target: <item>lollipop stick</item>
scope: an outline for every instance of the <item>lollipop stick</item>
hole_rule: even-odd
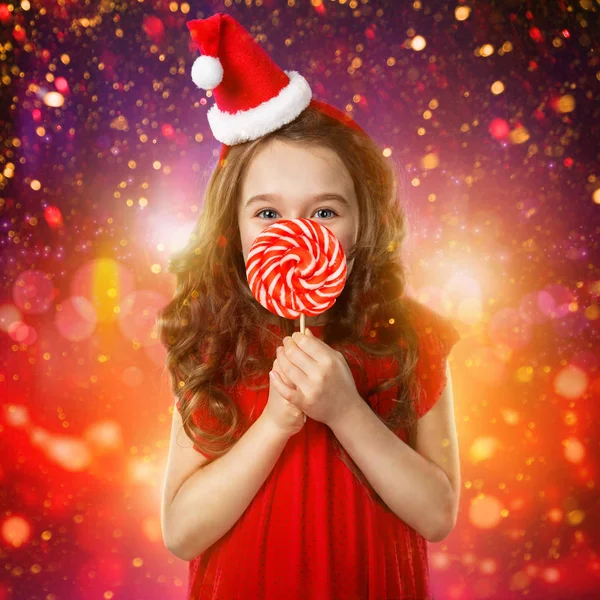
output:
[[[301,313],[300,318],[300,333],[304,334],[305,332],[305,315]],[[304,415],[304,421],[305,423],[307,419],[307,415],[305,413]]]

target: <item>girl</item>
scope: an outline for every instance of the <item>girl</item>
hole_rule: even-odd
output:
[[[457,518],[460,478],[451,384],[446,358],[460,335],[447,319],[407,296],[405,272],[400,255],[407,227],[394,172],[378,147],[357,124],[331,106],[306,95],[307,82],[296,72],[282,72],[233,18],[220,13],[208,19],[187,23],[203,54],[194,64],[191,76],[199,86],[214,90],[216,103],[208,113],[212,132],[222,144],[220,161],[207,186],[204,208],[187,247],[172,259],[169,269],[177,275],[175,298],[160,312],[159,327],[172,380],[175,404],[161,510],[163,541],[174,555],[189,562],[188,599],[382,600],[431,598],[427,544],[447,537]],[[349,264],[345,289],[330,309],[317,317],[307,317],[307,333],[294,332],[296,323],[268,312],[253,297],[245,276],[245,262],[253,239],[277,219],[311,218],[328,227],[342,243]]]

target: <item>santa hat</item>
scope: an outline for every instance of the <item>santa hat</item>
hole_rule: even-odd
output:
[[[210,17],[186,22],[192,38],[202,53],[194,62],[191,71],[192,80],[199,88],[213,90],[215,104],[208,110],[207,117],[214,137],[222,143],[220,159],[221,165],[230,146],[259,138],[294,120],[304,109],[311,105],[366,135],[350,116],[322,101],[313,98],[311,89],[305,78],[295,70],[284,71],[277,65],[241,24],[228,14],[216,13]]]

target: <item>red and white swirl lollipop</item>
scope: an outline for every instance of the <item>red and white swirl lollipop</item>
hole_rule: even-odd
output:
[[[304,333],[304,315],[315,316],[324,312],[332,306],[342,291],[346,280],[347,268],[345,254],[339,241],[327,227],[309,219],[300,218],[279,221],[263,230],[253,242],[246,263],[246,274],[251,291],[260,304],[273,313],[285,318],[294,319],[300,317],[300,330]]]

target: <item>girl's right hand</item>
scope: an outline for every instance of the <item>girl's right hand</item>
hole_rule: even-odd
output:
[[[285,377],[285,381],[276,370],[277,363],[275,359],[272,372],[273,376],[270,380],[269,397],[263,413],[265,417],[270,419],[281,430],[290,437],[301,431],[306,421],[306,416],[304,412],[286,399],[284,396],[295,390],[295,386]]]

